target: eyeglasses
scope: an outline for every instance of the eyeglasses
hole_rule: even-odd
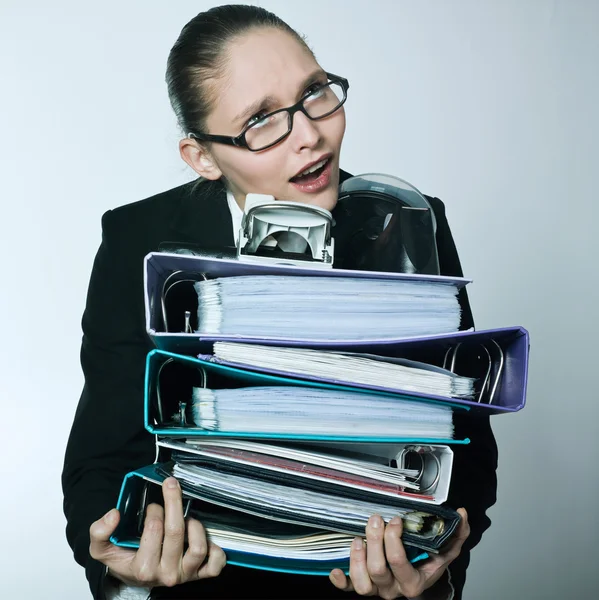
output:
[[[314,84],[303,98],[291,107],[280,109],[267,114],[248,124],[238,136],[234,137],[193,132],[188,133],[188,137],[202,141],[209,141],[231,145],[255,152],[264,150],[273,146],[280,142],[291,133],[293,125],[293,117],[296,112],[301,112],[311,120],[323,119],[338,110],[346,102],[349,83],[347,79],[329,73],[325,73],[329,80],[327,84]]]

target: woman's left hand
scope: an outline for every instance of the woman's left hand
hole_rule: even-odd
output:
[[[462,518],[456,532],[442,553],[435,555],[416,568],[408,561],[401,538],[403,528],[401,518],[395,517],[386,526],[382,518],[377,515],[370,518],[366,530],[366,546],[361,538],[356,538],[352,544],[350,556],[350,565],[349,578],[338,568],[329,573],[331,581],[338,588],[345,591],[353,591],[364,596],[378,596],[386,600],[404,597],[416,598],[438,581],[448,566],[460,553],[463,544],[470,532],[465,509],[461,508],[458,512]]]

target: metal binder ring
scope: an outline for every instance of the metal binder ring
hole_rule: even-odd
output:
[[[198,279],[187,278],[176,281],[171,285],[168,285],[172,278],[185,272],[181,270],[177,270],[172,272],[164,281],[162,288],[161,299],[161,309],[164,328],[164,332],[169,332],[167,312],[166,309],[166,297],[169,291],[176,285],[180,283],[187,282],[187,283],[191,282],[196,283]],[[200,273],[199,275],[204,281],[208,279],[204,273]]]
[[[480,344],[486,353],[488,361],[488,365],[487,370],[485,377],[478,400],[478,404],[482,402],[485,392],[488,391],[490,381],[490,377],[492,364],[491,354],[487,348],[484,344]]]
[[[140,534],[143,532],[143,527],[148,500],[148,491],[149,483],[145,481],[141,496],[140,503],[136,516],[137,516],[137,527]],[[126,513],[128,504],[131,497],[132,496],[128,496],[126,505],[123,513]]]
[[[428,454],[430,454],[434,460],[436,464],[436,472],[435,477],[433,481],[429,486],[424,489],[420,489],[420,493],[424,494],[435,489],[439,482],[441,474],[441,463],[439,458],[433,450]]]
[[[158,369],[156,380],[156,390],[157,406],[157,410],[161,425],[164,422],[164,418],[162,408],[161,387],[160,380],[162,371],[165,366],[170,363],[175,361],[173,358],[169,358],[163,362]]]
[[[192,500],[190,499],[184,499],[185,503],[183,511],[184,511],[183,517],[186,519],[188,518],[191,508],[192,504]]]
[[[442,367],[445,369],[449,370],[454,373],[453,368],[455,364],[455,352],[457,348],[456,346],[449,346],[444,356]],[[453,353],[451,357],[451,367],[447,365],[447,363],[450,357],[450,353]]]
[[[421,468],[418,475],[413,482],[420,483],[423,477],[425,469],[425,463],[424,454],[431,455],[436,464],[436,471],[434,479],[426,488],[422,488],[418,491],[421,495],[435,489],[439,482],[441,474],[441,463],[439,457],[437,456],[432,448],[424,452],[420,452],[409,446],[403,449],[400,454],[400,461],[403,468],[406,468],[405,463],[405,458],[407,454],[416,454],[421,462]]]
[[[168,358],[159,366],[156,377],[156,388],[157,410],[161,424],[165,423],[162,407],[161,387],[160,380],[162,371],[166,365],[177,361],[173,358]],[[206,370],[200,366],[193,366],[201,375],[200,387],[206,388],[207,382]],[[179,415],[181,420],[181,424],[185,425],[185,413],[186,403],[182,402],[179,402]]]
[[[488,362],[485,375],[478,396],[477,403],[483,403],[483,399],[488,391],[490,383],[490,379],[493,361],[490,353],[485,344],[479,343],[478,345],[485,351]],[[458,351],[462,346],[462,342],[460,342],[451,347],[446,351],[443,362],[443,367],[455,373],[456,362]],[[492,398],[498,382],[498,378],[496,378],[495,383],[489,404],[492,402]],[[501,354],[501,366],[503,363],[503,355],[498,345],[497,345]],[[451,362],[447,365],[448,360]]]
[[[490,393],[488,403],[489,405],[493,403],[495,394],[501,377],[504,366],[504,355],[503,351],[497,341],[491,338],[491,341],[497,348],[499,355],[499,363],[496,374],[492,389]]]
[[[403,468],[407,468],[406,465],[406,454],[415,454],[420,460],[420,468],[418,474],[416,478],[414,478],[414,483],[419,483],[422,477],[424,471],[425,463],[422,454],[418,452],[411,447],[407,447],[402,450],[401,455],[401,463]]]

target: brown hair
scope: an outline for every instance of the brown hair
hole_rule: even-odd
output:
[[[222,5],[199,14],[185,25],[169,54],[167,65],[166,80],[170,102],[184,135],[191,131],[204,131],[205,121],[216,100],[210,93],[209,82],[218,78],[223,73],[226,62],[226,46],[232,39],[254,28],[271,27],[287,32],[296,39],[312,54],[304,38],[277,16],[261,7],[245,5]]]

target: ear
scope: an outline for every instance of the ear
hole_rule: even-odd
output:
[[[202,177],[209,180],[218,180],[222,175],[221,171],[212,155],[205,146],[196,140],[189,138],[185,138],[179,141],[180,154],[183,160],[197,173]]]

